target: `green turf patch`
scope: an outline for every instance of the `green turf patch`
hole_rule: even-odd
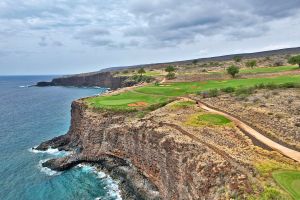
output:
[[[281,186],[296,200],[300,199],[300,171],[277,171],[272,174],[277,183]]]
[[[225,117],[221,115],[216,114],[212,114],[200,113],[202,114],[193,115],[186,123],[187,125],[196,126],[222,126],[227,125],[231,123],[231,120],[230,120]]]
[[[297,66],[280,66],[278,67],[259,67],[251,69],[242,69],[241,68],[240,73],[245,74],[251,74],[268,73],[277,73],[282,72],[296,70],[300,68]]]
[[[103,109],[119,111],[123,110],[126,111],[130,111],[141,110],[145,108],[147,108],[170,101],[170,98],[161,96],[157,97],[151,96],[152,95],[141,94],[129,91],[130,92],[126,92],[115,95],[107,96],[102,96],[91,98],[86,99],[88,105],[94,108],[99,109]]]
[[[169,96],[181,96],[201,91],[205,91],[213,89],[220,89],[228,87],[238,88],[241,87],[247,87],[254,86],[260,84],[277,84],[290,83],[288,82],[295,83],[300,83],[300,78],[299,74],[294,76],[282,76],[271,78],[262,78],[240,79],[232,79],[223,81],[219,81],[213,80],[205,82],[196,82],[174,83],[157,85],[153,85],[142,87],[135,90],[141,93],[147,94],[151,94]]]

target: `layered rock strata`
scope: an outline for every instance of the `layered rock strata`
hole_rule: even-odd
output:
[[[185,199],[226,199],[232,196],[242,196],[246,193],[251,191],[249,184],[252,175],[239,166],[239,161],[236,162],[222,151],[186,133],[181,129],[176,126],[172,126],[167,123],[157,122],[152,119],[156,116],[151,116],[147,118],[140,119],[130,116],[130,114],[119,114],[101,111],[94,111],[88,108],[81,99],[72,103],[72,118],[70,130],[67,134],[41,144],[37,149],[44,150],[50,147],[65,150],[71,150],[75,152],[68,157],[50,160],[43,165],[55,170],[66,170],[80,163],[93,163],[101,166],[116,177],[120,178],[127,191],[131,191],[133,199]]]

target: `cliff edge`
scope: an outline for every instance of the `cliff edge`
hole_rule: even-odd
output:
[[[61,77],[53,79],[51,82],[39,82],[35,85],[40,87],[49,86],[65,86],[84,87],[100,87],[114,89],[120,88],[124,86],[123,83],[128,77],[123,77],[125,76],[119,77],[115,77],[109,72],[104,72],[100,73],[94,73],[82,74],[70,76]]]
[[[238,161],[234,161],[227,154],[212,147],[212,146],[192,137],[176,126],[171,124],[165,123],[161,115],[166,112],[165,108],[155,112],[142,119],[130,116],[132,114],[119,114],[103,111],[96,111],[89,109],[82,99],[72,103],[72,120],[70,129],[67,134],[41,144],[37,149],[44,150],[50,147],[62,150],[72,150],[74,153],[67,157],[63,158],[50,160],[42,165],[60,171],[68,169],[80,163],[93,163],[99,165],[104,169],[114,176],[121,177],[122,182],[126,187],[126,191],[131,191],[130,199],[227,199],[224,192],[232,194],[244,194],[246,190],[251,191],[250,182],[252,174],[245,173],[243,165],[238,164]],[[159,120],[154,120],[155,116]]]

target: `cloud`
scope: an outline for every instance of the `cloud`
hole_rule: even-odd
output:
[[[81,30],[74,35],[74,38],[79,40],[84,44],[86,44],[92,46],[110,46],[114,43],[113,42],[110,38],[109,40],[110,33],[109,31],[105,29],[93,28],[88,28],[90,29]]]
[[[109,0],[102,1],[94,0],[0,0],[0,49],[5,49],[5,52],[0,52],[3,58],[11,58],[6,60],[6,65],[22,65],[16,62],[13,55],[20,55],[13,52],[36,52],[41,55],[31,53],[32,57],[27,57],[28,66],[32,65],[44,56],[42,63],[47,63],[52,66],[63,60],[72,67],[80,62],[84,66],[88,64],[95,66],[101,61],[107,65],[122,64],[126,59],[128,64],[135,62],[158,62],[170,60],[189,59],[195,56],[203,56],[201,52],[205,50],[205,55],[212,55],[234,53],[242,51],[251,51],[270,46],[284,46],[289,47],[299,45],[300,17],[300,0],[218,0],[214,1],[204,0]],[[78,58],[78,53],[73,53],[79,49],[88,56],[95,56],[94,60],[90,59],[74,61]],[[58,53],[64,56],[60,59],[54,60]],[[111,59],[110,55],[117,56],[121,59]],[[5,59],[1,59],[3,64]]]
[[[300,7],[300,2],[296,0],[290,0],[284,1],[276,0],[271,2],[266,0],[258,0],[250,1],[244,0],[238,1],[229,0],[211,1],[197,0],[183,1],[165,0],[143,1],[131,0],[129,6],[130,11],[134,16],[140,26],[129,27],[124,35],[146,37],[149,41],[159,43],[163,45],[170,44],[176,45],[193,41],[200,37],[208,37],[216,35],[227,38],[238,39],[244,39],[261,36],[269,30],[268,23],[277,20],[295,15]]]
[[[73,39],[81,41],[82,44],[94,47],[100,46],[117,47],[124,46],[131,47],[133,43],[127,41],[133,41],[145,47],[161,47],[176,46],[182,44],[188,44],[199,40],[199,38],[215,36],[237,40],[241,40],[260,36],[268,32],[270,22],[293,16],[299,11],[300,3],[298,0],[275,0],[271,2],[267,0],[255,0],[251,1],[245,0],[236,1],[232,0],[220,0],[216,1],[200,0],[190,0],[186,1],[178,0],[147,0],[143,1],[137,0],[121,0],[117,2],[112,0],[103,1],[91,0],[75,0],[71,1],[63,0],[31,0],[27,1],[13,0],[2,0],[0,6],[0,25],[3,25],[0,34],[4,35],[6,33],[24,34],[31,32],[44,34],[50,32],[65,34],[69,34]],[[45,41],[40,41],[38,45],[43,46],[47,45]]]
[[[39,42],[38,45],[42,47],[44,47],[48,46],[48,44],[45,37],[41,37]]]
[[[60,47],[63,46],[63,43],[59,41],[53,41],[52,45],[53,43],[53,47],[54,46]]]

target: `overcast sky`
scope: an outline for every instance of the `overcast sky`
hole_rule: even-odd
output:
[[[94,71],[107,67],[189,59],[226,54],[258,51],[300,46],[300,0],[173,0],[0,0],[0,75],[11,74],[65,74]]]

